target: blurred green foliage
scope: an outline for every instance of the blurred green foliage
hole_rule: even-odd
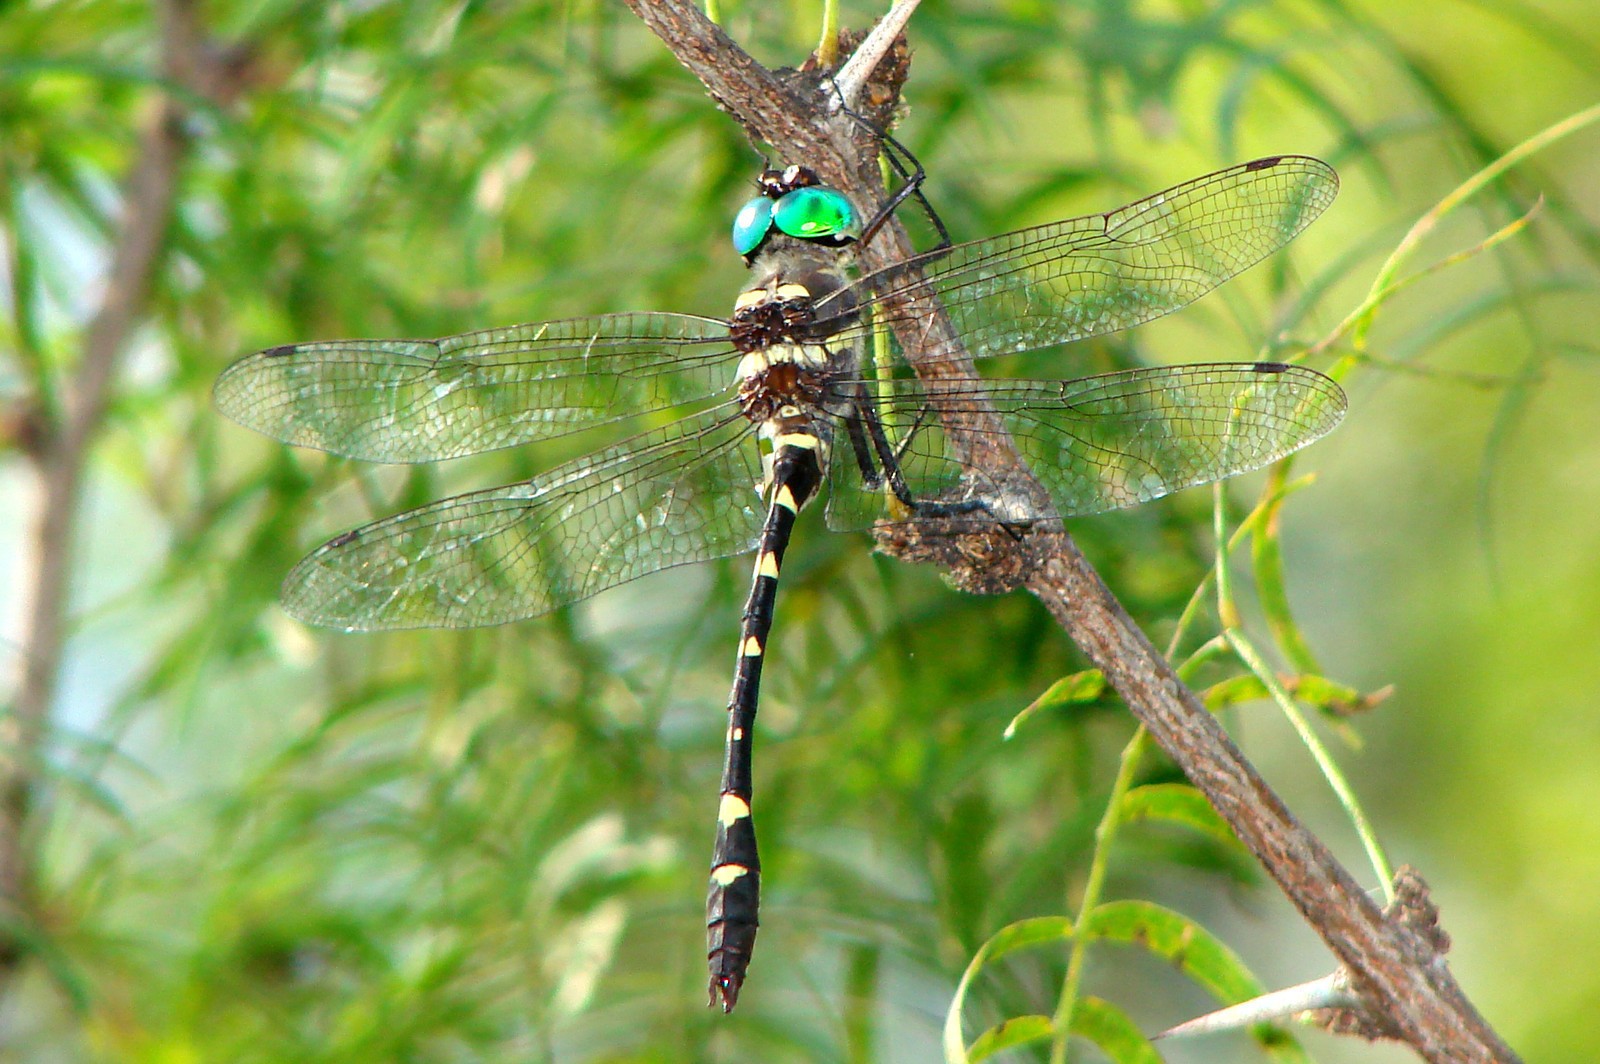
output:
[[[762,709],[756,779],[768,891],[751,984],[732,1019],[704,1009],[701,905],[744,560],[666,572],[543,620],[496,630],[350,636],[299,629],[273,606],[277,582],[307,547],[369,516],[543,468],[573,453],[565,441],[428,469],[365,469],[250,437],[210,412],[209,382],[237,354],[293,339],[449,333],[519,321],[634,308],[721,314],[740,280],[725,234],[760,157],[625,9],[605,3],[217,3],[205,7],[210,32],[255,49],[257,82],[234,109],[196,108],[171,244],[94,454],[73,584],[72,629],[36,828],[42,908],[33,951],[0,1007],[0,1045],[9,1060],[932,1061],[955,982],[981,944],[1004,924],[1073,912],[1130,721],[1110,700],[1079,701],[1033,714],[1007,743],[1005,724],[1082,660],[1032,599],[965,597],[805,515],[786,572]],[[1352,417],[1296,465],[1320,480],[1285,503],[1283,554],[1293,612],[1327,676],[1360,692],[1395,683],[1396,696],[1337,731],[1385,840],[1433,881],[1464,987],[1527,1059],[1595,1059],[1599,873],[1600,463],[1595,353],[1600,159],[1593,130],[1553,146],[1447,220],[1424,244],[1418,266],[1473,246],[1545,197],[1527,231],[1394,297],[1349,376]],[[1600,96],[1600,27],[1587,0],[1095,2],[928,0],[912,22],[914,65],[899,133],[931,172],[928,192],[958,240],[1113,205],[1236,160],[1284,151],[1321,155],[1342,169],[1343,197],[1285,256],[1173,319],[1056,356],[1064,377],[1124,360],[1245,359],[1316,342],[1362,300],[1383,257],[1442,194],[1514,145]],[[119,219],[118,187],[159,87],[157,19],[126,0],[0,5],[0,222],[5,234],[0,406],[50,405],[71,377]],[[1322,975],[1332,963],[1235,849],[1210,834],[1134,823],[1110,856],[1107,896],[1161,902],[1217,931],[1269,986]],[[1088,555],[1160,643],[1211,565],[1209,498],[1196,493],[1078,526]],[[1210,999],[1157,956],[1127,950],[1091,956],[1087,989],[1155,1029],[1209,1007]],[[1360,854],[1302,751],[1263,702],[1228,708],[1229,727],[1357,870]],[[1052,1010],[1067,954],[1035,948],[989,970],[967,996],[976,1023]],[[723,2],[724,28],[763,63],[798,65],[815,41],[818,4]],[[28,513],[30,468],[20,445],[0,454],[0,508]],[[1308,1036],[1319,1060],[1404,1060],[1396,1051]],[[22,517],[4,531],[7,588],[27,584]],[[1253,1052],[1242,1038],[1172,1049],[1172,1060],[1235,1059]],[[1137,782],[1162,788],[1178,778],[1152,761]],[[1239,674],[1222,660],[1199,671],[1202,686]],[[863,26],[879,9],[847,3],[844,24]]]

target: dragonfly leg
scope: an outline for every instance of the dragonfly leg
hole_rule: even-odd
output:
[[[856,382],[851,400],[851,413],[843,418],[865,491],[876,492],[887,486],[896,500],[909,509],[915,507],[915,502],[904,479],[896,451],[889,440],[866,382]]]
[[[929,423],[931,408],[924,406],[910,426],[906,429],[897,445],[891,445],[875,408],[870,408],[871,414],[865,419],[875,448],[883,465],[882,481],[872,481],[873,488],[886,482],[899,502],[919,517],[944,518],[980,513],[990,515],[998,525],[1012,535],[1032,522],[1002,516],[984,494],[974,494],[964,498],[925,499],[914,497],[904,477],[902,461],[915,437]]]
[[[865,409],[862,398],[858,393],[854,411],[843,419],[854,458],[865,489],[869,491],[878,491],[883,485],[883,480],[878,470],[873,451],[873,444],[869,442],[866,426],[867,418],[860,413]],[[881,432],[881,424],[876,427]]]
[[[780,567],[799,509],[815,496],[823,476],[814,435],[809,446],[791,442],[780,445],[773,454],[769,511],[760,537],[751,590],[743,613],[734,682],[728,706],[729,716],[717,827],[707,900],[707,931],[710,1005],[720,1004],[726,1013],[734,1008],[750,962],[758,926],[760,864],[752,816],[752,740],[763,662],[773,618]]]
[[[841,99],[840,107],[843,113],[859,122],[877,137],[883,150],[883,156],[903,183],[864,227],[857,242],[864,244],[876,234],[907,198],[915,198],[938,234],[939,242],[932,250],[938,250],[952,246],[952,241],[944,224],[921,189],[926,179],[926,173],[919,159],[885,129],[849,108]]]
[[[896,207],[909,195],[915,197],[938,235],[938,243],[928,251],[940,250],[952,246],[953,242],[942,220],[922,191],[922,187],[926,179],[926,173],[919,159],[902,143],[885,130],[879,135],[885,149],[884,156],[904,183],[904,189],[893,202]],[[909,162],[910,170],[901,162],[901,158]]]

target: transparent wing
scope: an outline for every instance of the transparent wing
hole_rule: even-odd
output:
[[[1343,392],[1332,379],[1306,368],[1277,362],[1142,368],[1066,381],[985,381],[938,397],[938,407],[960,414],[988,408],[1001,416],[1027,466],[1049,492],[1060,517],[1082,516],[1136,505],[1187,487],[1216,481],[1274,462],[1333,430],[1347,409]],[[901,452],[899,464],[914,499],[937,504],[990,503],[987,509],[972,509],[954,525],[992,526],[997,515],[1018,523],[1038,516],[1003,512],[992,501],[1016,496],[964,469],[951,455],[933,404],[910,379],[874,384],[880,418]],[[841,452],[830,465],[829,525],[841,529],[862,528],[886,517],[884,491],[864,483],[857,463]]]
[[[467,333],[436,340],[352,340],[283,345],[249,355],[225,369],[214,387],[217,409],[240,424],[286,442],[368,461],[410,463],[452,458],[548,438],[710,395],[730,383],[733,368],[726,321],[696,316],[664,313],[633,313],[564,320]]]
[[[385,519],[336,537],[301,560],[284,582],[283,603],[290,614],[307,623],[352,630],[493,625],[531,617],[640,576],[675,565],[741,553],[755,548],[764,514],[757,491],[762,463],[748,423],[733,404],[723,404],[568,463],[528,482],[456,496]]]
[[[1110,212],[1057,222],[927,253],[863,276],[839,294],[818,303],[818,332],[827,332],[829,316],[838,322],[854,303],[873,305],[873,319],[888,324],[923,312],[893,302],[908,295],[939,297],[968,353],[975,358],[1028,351],[1128,328],[1181,308],[1286,244],[1333,202],[1339,184],[1334,170],[1310,157],[1282,156],[1248,162],[1187,182]]]

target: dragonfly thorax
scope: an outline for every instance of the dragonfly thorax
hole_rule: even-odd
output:
[[[744,354],[736,369],[738,394],[745,417],[760,426],[776,419],[784,423],[776,432],[815,431],[806,427],[826,404],[829,381],[848,374],[855,368],[854,349],[850,344],[827,344],[828,323],[817,323],[814,302],[815,285],[834,292],[841,281],[835,273],[815,268],[803,275],[808,283],[782,279],[789,261],[768,263],[760,279],[739,295],[730,324],[734,346]]]
[[[774,282],[769,286],[749,288],[739,295],[730,326],[731,339],[736,349],[746,353],[769,348],[782,342],[798,339],[816,318],[811,290],[803,284]]]
[[[812,420],[808,412],[819,409],[825,401],[830,374],[825,350],[815,345],[783,345],[764,352],[751,353],[741,360],[738,396],[746,417],[760,426],[775,420],[786,422],[783,431],[791,431]]]

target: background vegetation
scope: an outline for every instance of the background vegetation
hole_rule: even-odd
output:
[[[756,757],[768,904],[751,982],[733,1019],[703,1009],[702,891],[744,559],[669,572],[542,620],[497,630],[350,636],[300,629],[274,607],[276,583],[308,546],[368,516],[545,468],[573,450],[564,442],[432,468],[370,470],[250,437],[209,410],[210,381],[237,354],[292,339],[431,334],[623,308],[722,313],[740,280],[726,229],[759,160],[688,76],[622,8],[602,3],[215,3],[201,12],[208,33],[251,45],[250,82],[232,107],[190,103],[177,207],[151,291],[94,438],[71,556],[69,636],[42,748],[11,748],[39,781],[27,843],[36,900],[0,1002],[0,1047],[13,1060],[931,1061],[954,982],[978,944],[1006,922],[1072,910],[1129,721],[1110,703],[1039,715],[1007,743],[1006,722],[1081,660],[1032,599],[966,597],[807,516],[786,570]],[[1600,880],[1600,654],[1600,381],[1595,360],[1600,157],[1592,129],[1552,145],[1431,233],[1417,266],[1472,248],[1543,198],[1543,210],[1510,241],[1423,279],[1386,303],[1348,376],[1350,419],[1296,466],[1318,478],[1286,506],[1283,537],[1295,614],[1328,676],[1392,698],[1332,732],[1391,852],[1423,869],[1443,907],[1458,978],[1527,1059],[1596,1059]],[[1515,144],[1590,105],[1600,89],[1600,24],[1587,0],[928,3],[911,24],[915,60],[900,134],[929,167],[929,193],[958,239],[1110,206],[1239,159],[1294,150],[1328,158],[1345,177],[1342,198],[1286,258],[1169,321],[1057,356],[1061,376],[1124,360],[1242,359],[1318,341],[1364,299],[1383,258],[1442,195]],[[0,619],[15,672],[28,654],[28,590],[39,572],[37,432],[83,375],[85,339],[124,220],[121,186],[162,91],[156,12],[125,0],[0,4],[0,307]],[[1179,833],[1129,831],[1113,853],[1109,894],[1172,904],[1219,932],[1270,986],[1323,975],[1332,962],[1236,850]],[[1084,548],[1160,643],[1212,563],[1208,497],[1202,491],[1080,526]],[[1264,702],[1230,710],[1230,728],[1306,818],[1362,870],[1348,827],[1290,731]],[[1094,955],[1090,983],[1153,1030],[1210,1006],[1206,995],[1148,956],[1132,950]],[[806,2],[723,4],[728,32],[764,63],[797,64],[815,44],[819,9]],[[1050,1010],[1064,957],[1039,953],[995,969],[975,994],[980,1017]],[[1403,1054],[1309,1034],[1318,1060],[1390,1060]],[[1172,1050],[1173,1060],[1239,1059],[1247,1043],[1225,1038]],[[846,4],[845,24],[865,25],[879,8]]]

